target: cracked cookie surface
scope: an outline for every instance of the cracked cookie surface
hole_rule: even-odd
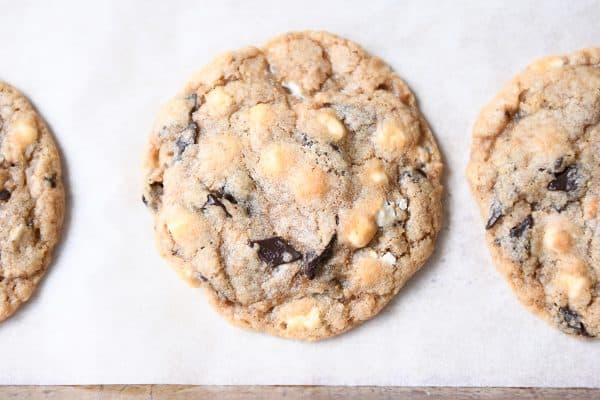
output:
[[[0,219],[2,223],[0,227],[0,321],[5,319],[15,312],[21,304],[29,299],[48,266],[62,226],[64,210],[64,192],[62,183],[60,159],[57,149],[46,125],[29,103],[19,92],[7,84],[0,81]]]
[[[522,302],[564,332],[578,336],[597,337],[600,333],[600,172],[600,48],[579,51],[567,56],[549,57],[535,62],[511,81],[481,113],[474,127],[471,158],[467,174],[486,226],[486,238],[496,265],[509,281]]]
[[[252,47],[222,55],[196,74],[184,90],[164,107],[151,134],[145,160],[145,191],[142,199],[154,215],[158,249],[191,285],[204,285],[215,308],[237,325],[289,338],[316,340],[338,334],[376,315],[430,256],[441,222],[441,158],[431,132],[421,116],[412,93],[387,65],[347,40],[322,32],[304,32],[286,34],[267,43],[262,49]]]

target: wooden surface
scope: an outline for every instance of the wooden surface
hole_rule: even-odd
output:
[[[588,389],[545,389],[523,388],[433,388],[374,387],[306,386],[191,386],[169,385],[103,385],[99,386],[0,386],[0,400],[17,399],[36,400],[40,399],[119,400],[180,400],[203,399],[227,400],[258,399],[275,399],[298,400],[302,399],[319,400],[359,400],[376,399],[429,400],[469,400],[478,399],[482,400],[537,399],[551,400],[600,399],[600,390]]]

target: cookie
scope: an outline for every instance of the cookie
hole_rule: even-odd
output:
[[[142,199],[154,215],[159,250],[190,284],[204,286],[214,307],[236,325],[289,338],[316,340],[339,334],[376,315],[423,264],[433,250],[441,219],[442,165],[440,154],[431,132],[417,108],[414,96],[389,67],[348,40],[323,32],[288,33],[267,43],[262,49],[251,47],[222,55],[196,74],[182,92],[164,107],[151,134],[145,160],[145,191]]]
[[[600,335],[600,173],[600,47],[577,52],[567,56],[546,58],[534,63],[512,80],[481,113],[474,127],[471,157],[467,173],[471,188],[484,220],[487,241],[496,265],[511,284],[521,301],[532,310],[566,333],[588,337]]]
[[[0,219],[2,223],[0,227],[0,321],[4,320],[16,311],[22,303],[28,300],[46,271],[61,231],[64,211],[64,191],[61,176],[61,167],[59,154],[47,126],[23,95],[6,83],[0,82]]]

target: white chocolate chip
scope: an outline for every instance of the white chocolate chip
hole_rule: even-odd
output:
[[[16,226],[10,231],[9,237],[9,241],[14,242],[18,242],[22,237],[25,232],[26,227],[22,224],[20,224]]]
[[[301,89],[298,85],[293,82],[285,82],[281,85],[285,88],[291,93],[291,95],[296,97],[303,98],[303,95]]]
[[[18,120],[9,127],[7,136],[5,140],[6,154],[7,160],[16,161],[22,157],[26,148],[38,139],[38,130],[34,119],[32,118]]]
[[[586,305],[590,299],[590,281],[588,277],[583,275],[561,272],[556,279],[559,285],[565,289],[570,304],[577,305]]]
[[[366,184],[375,185],[387,185],[389,182],[388,174],[387,176],[383,163],[377,159],[371,159],[366,162],[364,167],[366,180],[364,180]]]
[[[569,225],[564,225],[560,219],[547,224],[544,234],[543,241],[544,247],[557,253],[562,254],[566,254],[570,252],[572,245],[571,237],[566,227]]]
[[[314,307],[306,314],[302,314],[293,316],[289,316],[285,321],[287,328],[293,330],[300,329],[304,329],[311,330],[317,327],[321,324],[321,316],[318,307]]]
[[[376,143],[380,149],[386,152],[398,152],[403,153],[413,145],[416,140],[416,134],[412,126],[407,126],[398,119],[387,119],[380,123],[375,133],[375,139]]]
[[[270,109],[269,105],[263,103],[259,103],[249,109],[249,117],[250,127],[252,131],[259,131],[267,129],[270,115],[269,114]]]
[[[390,265],[394,265],[395,264],[397,260],[395,256],[391,253],[390,252],[386,252],[382,257],[381,255],[381,260],[385,263],[386,263]]]
[[[207,107],[209,115],[218,116],[224,116],[230,112],[234,103],[232,96],[227,93],[224,88],[219,86],[213,89],[205,95],[205,106]]]
[[[194,240],[195,232],[201,224],[200,221],[200,217],[196,214],[182,207],[177,206],[165,210],[165,219],[167,228],[176,242],[182,245]]]
[[[354,210],[343,224],[342,235],[345,241],[355,248],[361,248],[367,245],[374,236],[377,231],[377,226],[373,218],[369,215],[364,213],[359,210]]]
[[[277,145],[270,145],[263,150],[258,165],[262,172],[270,176],[278,177],[283,175],[288,170],[290,162],[289,157],[281,146]]]
[[[343,123],[336,117],[335,113],[331,110],[321,110],[317,115],[317,120],[321,125],[326,133],[326,136],[332,141],[336,142],[344,138],[346,134],[346,129]]]

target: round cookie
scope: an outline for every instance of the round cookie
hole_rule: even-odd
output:
[[[61,166],[58,151],[46,125],[27,100],[15,89],[0,81],[0,219],[2,223],[0,227],[0,321],[4,320],[16,311],[22,303],[29,299],[46,270],[50,261],[53,250],[58,241],[64,215],[64,191],[61,176]]]
[[[143,200],[155,216],[155,229],[159,250],[191,285],[204,285],[215,308],[237,325],[289,338],[316,340],[339,334],[376,315],[430,256],[441,224],[441,157],[431,132],[418,110],[413,94],[389,67],[353,43],[324,32],[288,33],[267,43],[262,49],[252,47],[224,54],[196,74],[183,91],[162,109],[151,136],[145,159],[145,189]]]
[[[566,333],[589,337],[600,336],[600,147],[600,48],[580,51],[567,56],[546,58],[534,63],[511,81],[481,113],[474,127],[471,158],[467,173],[474,196],[479,204],[487,231],[486,238],[494,260],[502,274],[507,278],[523,303]]]

